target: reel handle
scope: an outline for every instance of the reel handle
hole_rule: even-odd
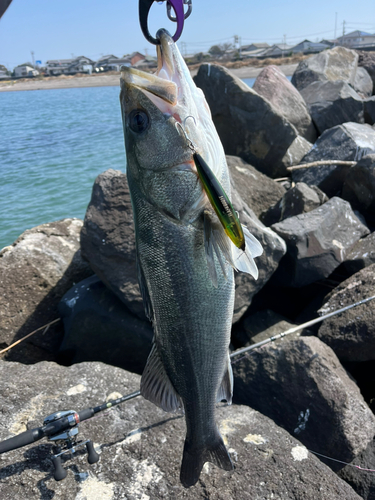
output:
[[[86,447],[88,455],[88,463],[91,464],[95,463],[99,461],[99,456],[97,452],[95,451],[94,446],[92,441],[91,440],[86,443]]]
[[[62,467],[61,456],[56,456],[58,457],[53,457],[52,460],[54,467],[54,478],[56,481],[60,481],[64,479],[67,475],[67,471]]]

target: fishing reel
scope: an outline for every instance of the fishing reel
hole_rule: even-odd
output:
[[[86,446],[88,463],[93,464],[99,461],[99,456],[95,450],[91,440],[79,441],[77,438],[79,431],[78,427],[79,423],[79,416],[74,410],[70,410],[66,411],[58,411],[46,417],[43,423],[45,426],[63,419],[68,419],[72,426],[62,431],[60,430],[55,433],[48,436],[48,440],[52,442],[55,446],[55,453],[52,458],[52,462],[54,466],[54,478],[57,482],[63,479],[67,476],[67,471],[63,468],[61,459],[62,455],[70,453],[72,455],[81,447]]]

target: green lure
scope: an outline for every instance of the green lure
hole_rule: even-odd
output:
[[[227,195],[216,177],[208,165],[201,156],[196,151],[193,155],[194,161],[201,181],[212,206],[216,213],[226,233],[233,243],[237,247],[244,251],[245,249],[245,239],[241,224]]]

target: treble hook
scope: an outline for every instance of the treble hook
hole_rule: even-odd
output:
[[[177,26],[176,31],[172,38],[175,42],[180,38],[184,25],[184,19],[190,15],[191,11],[191,0],[167,0],[167,9],[168,17],[173,21],[177,22]],[[153,3],[158,0],[139,0],[139,16],[141,28],[144,35],[147,40],[151,43],[155,45],[160,44],[160,40],[153,37],[150,33],[148,27],[148,18],[149,12]],[[188,7],[189,7],[185,18],[184,6],[187,2]],[[170,13],[172,7],[177,17],[172,17]]]

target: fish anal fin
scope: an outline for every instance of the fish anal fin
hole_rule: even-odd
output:
[[[146,366],[142,375],[140,391],[142,396],[167,412],[171,412],[182,411],[183,406],[181,399],[175,390],[167,374],[157,349],[156,343],[154,342],[146,364]]]
[[[218,391],[217,396],[217,402],[220,402],[224,400],[229,404],[233,403],[232,402],[233,390],[233,374],[229,356],[228,357],[228,364],[221,384]]]
[[[219,433],[216,431],[214,438],[203,447],[196,447],[192,445],[186,440],[184,447],[183,456],[180,474],[180,481],[185,488],[188,488],[196,484],[200,476],[204,463],[210,462],[224,470],[229,471],[234,469],[233,465],[227,450]]]

